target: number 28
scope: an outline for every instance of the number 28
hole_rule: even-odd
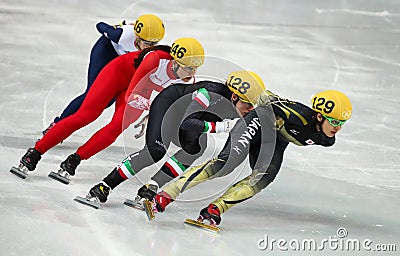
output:
[[[238,77],[231,76],[228,83],[229,84],[235,89],[239,91],[241,93],[245,95],[250,87],[250,83],[245,81],[242,81],[242,79]]]

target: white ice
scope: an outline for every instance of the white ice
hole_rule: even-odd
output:
[[[366,1],[307,0],[199,1],[170,0],[158,1],[76,1],[52,1],[2,0],[0,4],[0,76],[0,102],[1,120],[0,151],[2,171],[0,175],[0,255],[274,255],[282,253],[306,255],[315,254],[308,251],[282,250],[277,247],[260,250],[257,243],[264,238],[287,241],[313,239],[319,242],[330,237],[335,238],[338,228],[345,227],[349,233],[344,239],[372,240],[371,248],[378,244],[397,244],[397,252],[361,251],[326,248],[316,253],[323,255],[397,255],[400,248],[400,149],[400,120],[398,114],[400,107],[400,6],[398,0]],[[57,169],[60,163],[111,117],[113,110],[109,109],[94,123],[80,130],[63,143],[46,153],[36,169],[27,180],[21,180],[9,172],[53,118],[60,113],[69,101],[85,89],[89,51],[99,35],[94,27],[97,22],[117,23],[122,20],[132,21],[142,13],[154,13],[162,18],[166,26],[165,44],[179,37],[196,37],[204,46],[207,55],[223,58],[260,74],[270,89],[279,95],[308,104],[313,93],[327,89],[338,89],[348,94],[353,104],[353,116],[337,136],[337,142],[333,148],[288,146],[282,169],[274,183],[253,198],[233,208],[222,216],[221,233],[214,234],[187,226],[182,221],[188,217],[195,218],[200,210],[237,178],[249,172],[247,165],[226,178],[205,183],[190,191],[153,222],[148,222],[144,214],[123,205],[123,199],[133,197],[140,186],[158,167],[147,168],[135,179],[124,183],[112,192],[108,203],[98,211],[76,203],[72,199],[77,195],[83,195],[129,153],[141,148],[145,141],[132,139],[135,129],[130,128],[112,146],[81,164],[71,184],[67,186],[48,178],[46,174]],[[210,149],[208,156],[218,152]]]

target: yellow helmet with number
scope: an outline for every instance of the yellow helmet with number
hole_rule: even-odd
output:
[[[196,39],[192,38],[179,38],[174,41],[170,51],[170,55],[177,61],[180,66],[188,67],[197,68],[204,64],[204,50],[202,46]]]
[[[165,32],[164,24],[163,23],[160,18],[152,14],[144,14],[137,18],[137,19],[134,25],[134,29],[136,36],[146,41],[153,42],[158,42],[162,40],[164,36]]]
[[[230,90],[238,96],[240,100],[251,104],[256,105],[260,96],[266,89],[263,81],[259,75],[251,71],[242,70],[238,71],[231,72],[228,76],[228,78],[226,83]]]
[[[352,107],[351,103],[349,99],[346,95],[339,91],[335,90],[326,90],[328,91],[319,92],[313,96],[311,102],[313,110],[326,116],[335,119],[344,121],[350,119],[352,112]]]

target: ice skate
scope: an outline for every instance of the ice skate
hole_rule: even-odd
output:
[[[157,194],[158,186],[153,184],[144,184],[139,190],[134,200],[126,199],[124,202],[125,205],[132,207],[136,209],[144,211],[144,207],[143,203],[145,197],[146,198],[150,201],[153,200],[154,196]]]
[[[28,168],[21,163],[17,166],[19,167],[15,167],[13,166],[10,170],[10,172],[23,179],[27,179],[25,178],[28,177],[28,170],[29,172]]]
[[[216,226],[221,222],[220,211],[216,205],[210,204],[209,206],[205,208],[200,211],[200,214],[197,220],[190,219],[186,219],[185,222],[187,224],[204,229],[209,231],[218,232],[220,231],[220,228]],[[207,222],[209,223],[204,223]]]
[[[81,160],[79,156],[75,153],[70,155],[67,159],[60,164],[60,169],[56,172],[50,172],[48,176],[64,184],[69,184],[70,182],[70,176],[73,176],[77,167],[80,163]]]
[[[143,197],[142,199],[139,195],[137,195],[134,200],[129,199],[125,199],[124,204],[131,207],[139,210],[144,211],[143,201]]]
[[[28,175],[28,171],[32,171],[35,169],[38,162],[41,158],[41,154],[36,149],[32,148],[31,147],[21,159],[18,167],[14,167],[14,166],[11,168],[10,172],[23,179],[25,179]]]
[[[74,200],[78,202],[92,207],[96,209],[100,209],[100,203],[105,203],[107,200],[108,195],[110,194],[111,190],[108,186],[103,183],[100,183],[90,189],[89,193],[84,197],[76,196]]]
[[[87,194],[86,197],[77,196],[73,199],[76,201],[85,205],[91,206],[92,207],[96,209],[99,209],[100,207],[100,202],[98,198],[89,194]]]
[[[157,211],[156,206],[155,208],[155,203],[150,201],[146,198],[145,198],[143,202],[143,204],[144,210],[146,214],[149,221],[154,220],[155,218],[155,214]]]
[[[64,184],[69,184],[71,180],[70,179],[70,174],[66,171],[60,168],[57,172],[50,172],[48,176],[49,177],[54,179]]]

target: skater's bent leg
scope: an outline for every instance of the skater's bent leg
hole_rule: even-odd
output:
[[[170,141],[163,142],[159,137],[156,137],[160,135],[156,132],[150,132],[148,127],[146,134],[146,146],[141,150],[137,152],[133,153],[122,161],[104,180],[111,188],[114,188],[126,180],[133,177],[137,173],[143,169],[159,161],[163,158],[167,151]]]
[[[177,180],[173,182],[166,185],[162,190],[167,193],[171,198],[175,200],[180,193],[193,187],[209,179],[213,178],[215,174],[222,168],[225,163],[224,161],[216,158],[200,165],[193,167],[188,170]]]
[[[74,114],[64,119],[59,122],[42,137],[35,145],[35,149],[36,149],[43,154],[56,145],[63,141],[67,138],[74,132],[79,129],[94,121],[101,114],[105,107],[100,104],[86,104],[83,108],[83,106]]]
[[[223,195],[211,203],[217,206],[222,214],[235,205],[249,199],[266,187],[274,180],[280,170],[283,159],[283,154],[286,147],[288,143],[277,143],[274,151],[273,156],[271,161],[267,167],[262,167],[261,166],[259,170],[256,165],[253,170],[252,174],[243,179],[230,187]],[[270,144],[263,144],[262,147],[270,147]]]
[[[143,111],[129,107],[125,108],[126,106],[123,99],[125,93],[120,93],[117,97],[114,115],[112,119],[109,123],[94,134],[86,143],[79,147],[76,153],[80,156],[82,160],[85,160],[96,154],[111,145],[124,130],[131,124],[139,118]]]
[[[81,106],[76,113],[62,120],[46,133],[44,137],[36,143],[35,148],[42,153],[44,153],[48,150],[67,138],[75,131],[83,127],[97,119],[103,111],[109,102],[118,92],[123,93],[123,90],[119,87],[123,87],[125,83],[128,83],[125,78],[118,77],[113,80],[108,72],[100,72],[104,75],[99,75],[99,79],[96,79],[86,96]],[[114,67],[110,66],[107,70],[110,72],[114,71]]]
[[[86,92],[82,94],[73,99],[67,106],[63,111],[59,117],[54,118],[53,122],[56,123],[77,112],[77,111],[80,107],[86,96],[87,92]],[[115,98],[109,102],[105,108],[107,108],[113,105],[115,101]]]
[[[181,175],[189,166],[182,163],[176,158],[176,154],[172,156],[163,164],[163,165],[157,173],[152,177],[151,176],[151,180],[155,181],[158,185],[160,187],[164,186],[167,183],[172,180],[176,177]],[[178,153],[182,150],[180,150],[176,153]]]
[[[152,155],[146,146],[145,148],[139,151],[132,154],[123,160],[121,164],[120,164],[115,168],[113,170],[108,176],[103,179],[104,182],[113,189],[124,181],[133,177],[144,168],[154,164],[154,161]]]
[[[182,175],[178,180],[167,185],[163,190],[165,192],[170,195],[171,198],[175,200],[180,193],[209,179],[217,177],[221,177],[228,174],[246,158],[249,148],[249,144],[243,145],[239,142],[239,139],[242,134],[248,130],[245,122],[241,122],[239,121],[231,131],[229,137],[222,150],[217,157],[198,166],[191,168]]]
[[[118,167],[115,167],[112,171],[112,172],[107,175],[103,180],[106,184],[108,186],[112,189],[113,189],[126,180],[126,176],[121,174],[121,173]]]
[[[201,136],[200,138],[196,138],[192,140],[188,141],[181,141],[182,149],[175,153],[172,157],[167,160],[161,168],[151,179],[157,183],[160,188],[175,178],[183,174],[192,163],[197,159],[202,156],[206,148],[207,144],[207,136]]]
[[[87,92],[84,93],[74,98],[67,106],[63,111],[60,116],[55,118],[54,121],[56,123],[75,113],[79,109],[82,104],[83,100],[85,99],[86,95]]]
[[[233,206],[250,198],[255,195],[258,191],[256,192],[253,187],[249,185],[249,181],[250,177],[248,176],[230,187],[223,195],[211,203],[217,206],[221,213],[225,212]]]
[[[103,36],[96,42],[91,51],[89,64],[88,68],[87,83],[86,89],[84,93],[74,98],[63,111],[61,115],[53,120],[56,123],[75,113],[79,108],[84,100],[88,92],[98,75],[105,65],[118,56],[113,47],[109,39],[108,39]],[[115,102],[115,98],[109,102],[108,107]]]
[[[132,177],[139,172],[144,168],[149,166],[161,160],[165,156],[168,147],[170,143],[170,138],[163,138],[161,132],[162,123],[163,117],[163,112],[157,111],[157,102],[154,102],[150,110],[148,123],[145,136],[146,140],[146,146],[141,150],[132,154],[128,157],[109,174],[104,180],[108,185],[112,187],[116,187],[125,180]],[[118,106],[118,98],[116,104]]]
[[[254,185],[252,181],[253,177],[253,174],[245,178],[233,185],[220,197],[211,203],[217,206],[221,213],[228,211],[232,207],[249,199],[259,192],[269,184],[270,184],[276,175],[278,170],[271,168],[266,171],[264,176]],[[272,176],[274,177],[269,177],[269,175]]]

